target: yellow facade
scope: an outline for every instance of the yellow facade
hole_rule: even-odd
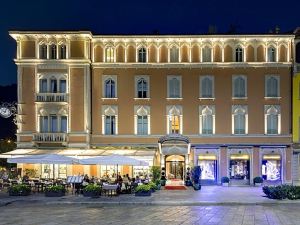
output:
[[[293,77],[293,108],[292,113],[293,111],[293,143],[299,143],[300,141],[300,101],[300,73],[295,73]]]

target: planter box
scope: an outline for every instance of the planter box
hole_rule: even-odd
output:
[[[46,197],[60,197],[65,196],[65,192],[58,192],[46,191],[45,194]]]
[[[222,183],[223,188],[224,187],[228,187],[229,185],[229,183]]]
[[[85,197],[98,198],[101,194],[102,193],[92,192],[87,192],[83,191],[83,196]]]
[[[17,192],[19,193],[15,192],[9,192],[9,196],[26,196],[30,195],[30,192]]]
[[[151,196],[152,191],[151,193],[151,191],[147,192],[137,192],[136,191],[135,196]]]

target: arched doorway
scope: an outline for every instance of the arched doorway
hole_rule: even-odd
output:
[[[185,161],[185,157],[181,155],[170,155],[165,157],[165,163],[166,173],[167,179],[178,179],[183,180],[184,176]]]

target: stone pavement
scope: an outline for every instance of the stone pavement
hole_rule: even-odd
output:
[[[42,194],[33,194],[29,196],[21,197],[11,197],[6,193],[0,192],[0,205],[5,205],[14,202],[32,202],[48,204],[82,204],[115,205],[129,204],[148,205],[196,206],[199,205],[216,205],[229,204],[234,205],[243,204],[261,204],[294,203],[300,203],[300,200],[273,200],[265,197],[261,187],[233,187],[211,186],[204,186],[201,191],[195,191],[191,188],[185,191],[183,190],[161,190],[153,193],[151,197],[135,197],[134,195],[124,194],[118,196],[108,197],[102,196],[96,199],[86,198],[82,196],[77,196],[69,194],[66,196],[58,198],[47,198]]]
[[[145,225],[166,224],[175,225],[180,224],[191,225],[189,224],[210,225],[214,224],[223,225],[300,225],[300,205],[296,204],[256,205],[238,205],[190,206],[130,206],[106,207],[91,205],[49,205],[20,203],[18,204],[14,203],[6,206],[0,207],[0,225],[35,225],[39,224],[46,225],[53,225],[84,224],[88,225],[97,224],[104,225],[108,224],[117,225],[136,225]]]

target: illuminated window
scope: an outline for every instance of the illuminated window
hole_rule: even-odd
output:
[[[42,59],[47,59],[47,45],[45,44],[43,44],[39,46],[39,58]]]
[[[280,134],[281,127],[281,123],[280,106],[278,105],[266,105],[265,108],[265,133],[268,134]]]
[[[200,106],[200,134],[207,135],[214,134],[215,132],[215,106],[207,105],[205,106]]]
[[[235,51],[235,58],[236,62],[243,62],[243,49],[241,47],[237,47]]]
[[[279,76],[268,75],[266,76],[265,77],[265,96],[268,97],[275,97],[275,98],[280,96],[279,89],[280,91],[280,80]]]
[[[247,97],[247,80],[246,76],[240,75],[236,75],[238,76],[233,76],[233,93],[232,93],[234,98],[243,98]]]
[[[53,43],[50,47],[50,54],[49,55],[50,59],[57,59],[57,46],[54,44]]]
[[[201,76],[200,79],[200,98],[213,98],[214,96],[214,77],[212,76]]]
[[[170,62],[179,62],[179,49],[175,46],[173,46],[170,50]]]
[[[206,46],[207,47],[202,48],[202,62],[211,62],[212,58],[211,60],[212,50],[210,47]]]
[[[59,50],[60,48],[60,59],[66,59],[66,45],[60,45]]]
[[[268,48],[268,62],[275,62],[276,60],[276,49],[275,48],[271,46],[271,47]]]
[[[181,77],[179,76],[168,76],[168,98],[181,98]]]
[[[172,134],[181,134],[182,132],[182,107],[177,105],[172,105],[174,106],[167,106],[168,115],[167,118],[167,133]]]
[[[139,49],[138,52],[138,62],[140,62],[145,63],[147,59],[147,57],[146,59],[147,55],[146,48],[143,47]]]
[[[248,133],[247,128],[248,119],[247,112],[247,106],[234,105],[233,107],[232,105],[232,118],[233,134],[246,134]]]
[[[107,47],[105,50],[105,61],[109,63],[115,62],[114,61],[114,49],[111,47]]]

